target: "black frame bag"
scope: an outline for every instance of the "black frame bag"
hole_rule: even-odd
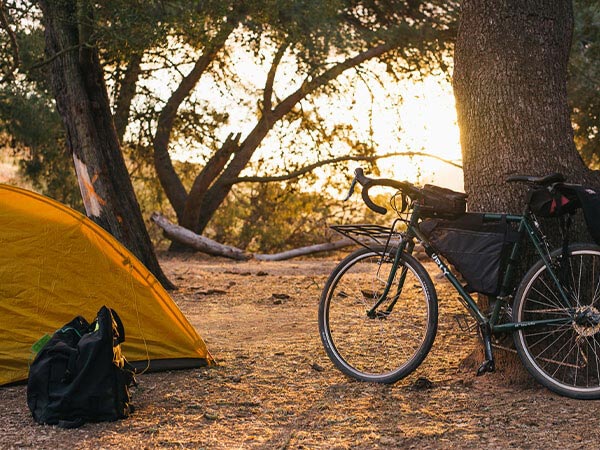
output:
[[[466,213],[457,219],[453,220],[432,219],[423,221],[420,225],[420,229],[428,238],[435,250],[460,272],[467,284],[466,289],[472,292],[477,292],[488,295],[498,295],[502,274],[500,270],[502,258],[506,257],[510,242],[514,243],[519,237],[518,233],[511,228],[504,215],[499,221],[484,221],[484,215],[479,213]]]
[[[77,427],[86,422],[112,421],[128,417],[133,410],[130,400],[129,387],[135,383],[133,370],[121,353],[120,344],[126,339],[123,325],[116,311],[103,306],[99,311],[95,320],[90,324],[82,317],[78,316],[56,332],[39,352],[30,367],[27,390],[27,402],[35,421],[41,424],[49,424],[67,428]]]

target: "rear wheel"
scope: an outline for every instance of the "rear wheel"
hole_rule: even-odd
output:
[[[568,397],[580,399],[600,399],[600,247],[589,244],[575,244],[569,247],[568,264],[563,273],[558,263],[563,250],[556,250],[551,254],[556,273],[560,280],[561,289],[567,294],[568,302],[564,301],[559,293],[559,288],[541,259],[530,269],[523,279],[517,291],[513,306],[513,318],[515,322],[554,321],[544,326],[525,327],[514,332],[515,346],[525,366],[537,381],[557,393]]]
[[[369,313],[379,297],[383,294],[396,251],[382,248],[360,249],[345,258],[333,272],[327,282],[321,297],[319,312],[319,326],[321,338],[328,355],[337,368],[347,375],[362,381],[392,383],[406,376],[419,366],[431,348],[437,329],[437,299],[435,289],[427,272],[419,262],[408,254],[402,254],[399,267],[384,302],[374,311]]]

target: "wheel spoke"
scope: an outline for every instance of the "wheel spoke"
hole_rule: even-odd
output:
[[[566,323],[544,325],[543,329],[523,329],[515,332],[515,344],[527,368],[538,381],[558,393],[576,398],[600,398],[600,312],[597,306],[600,302],[600,271],[598,267],[600,247],[577,244],[569,248],[569,261],[565,262],[569,268],[567,279],[571,286],[562,286],[562,290],[568,294],[571,299],[572,308],[565,307],[559,295],[559,287],[552,289],[554,282],[550,281],[547,268],[542,262],[538,262],[526,275],[517,293],[513,307],[515,322],[534,322],[564,317]],[[562,255],[562,249],[552,253],[552,259]]]
[[[319,314],[319,323],[322,339],[329,357],[339,369],[348,375],[367,381],[392,382],[407,375],[419,365],[431,347],[437,327],[437,305],[433,286],[424,268],[415,260],[409,256],[397,270],[389,293],[373,313],[368,315],[385,291],[394,258],[387,254],[382,260],[381,255],[367,250],[359,250],[344,260],[333,273],[322,296]],[[406,271],[403,287],[399,285],[402,270]],[[388,314],[389,305],[394,305]]]
[[[538,287],[534,288],[534,292],[536,292],[545,299],[549,302],[547,306],[554,306],[558,308],[563,308],[564,310],[565,306],[562,303],[560,298],[556,295],[556,290],[551,289],[548,285],[544,279],[540,279],[540,280],[548,293],[549,292],[556,300],[556,302],[552,301],[552,299],[542,293],[539,289]]]

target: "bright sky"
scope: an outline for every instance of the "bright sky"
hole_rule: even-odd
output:
[[[450,84],[445,80],[430,77],[421,82],[414,83],[410,81],[403,82],[400,87],[403,91],[403,102],[397,106],[402,127],[397,138],[411,150],[431,154],[461,164],[461,153],[454,98]],[[463,175],[462,170],[438,160],[430,158],[416,158],[412,161],[407,158],[397,158],[392,165],[392,170],[397,178],[406,177],[410,182],[418,179],[422,183],[433,183],[457,190],[463,191]]]

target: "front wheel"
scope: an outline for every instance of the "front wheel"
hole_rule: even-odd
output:
[[[406,376],[417,368],[424,359],[432,346],[437,328],[437,297],[432,281],[423,266],[413,257],[405,253],[401,254],[398,268],[384,301],[377,308],[372,309],[384,292],[396,252],[396,250],[380,248],[359,249],[344,259],[331,274],[321,296],[318,321],[321,339],[331,361],[346,375],[362,381],[385,383],[393,383]]]
[[[552,255],[554,278],[541,259],[525,275],[516,293],[513,308],[514,323],[546,321],[542,326],[526,326],[514,332],[515,345],[524,365],[537,381],[558,394],[577,399],[600,399],[600,247],[589,244],[574,244],[569,247],[568,264],[560,263],[562,249],[555,250]]]

